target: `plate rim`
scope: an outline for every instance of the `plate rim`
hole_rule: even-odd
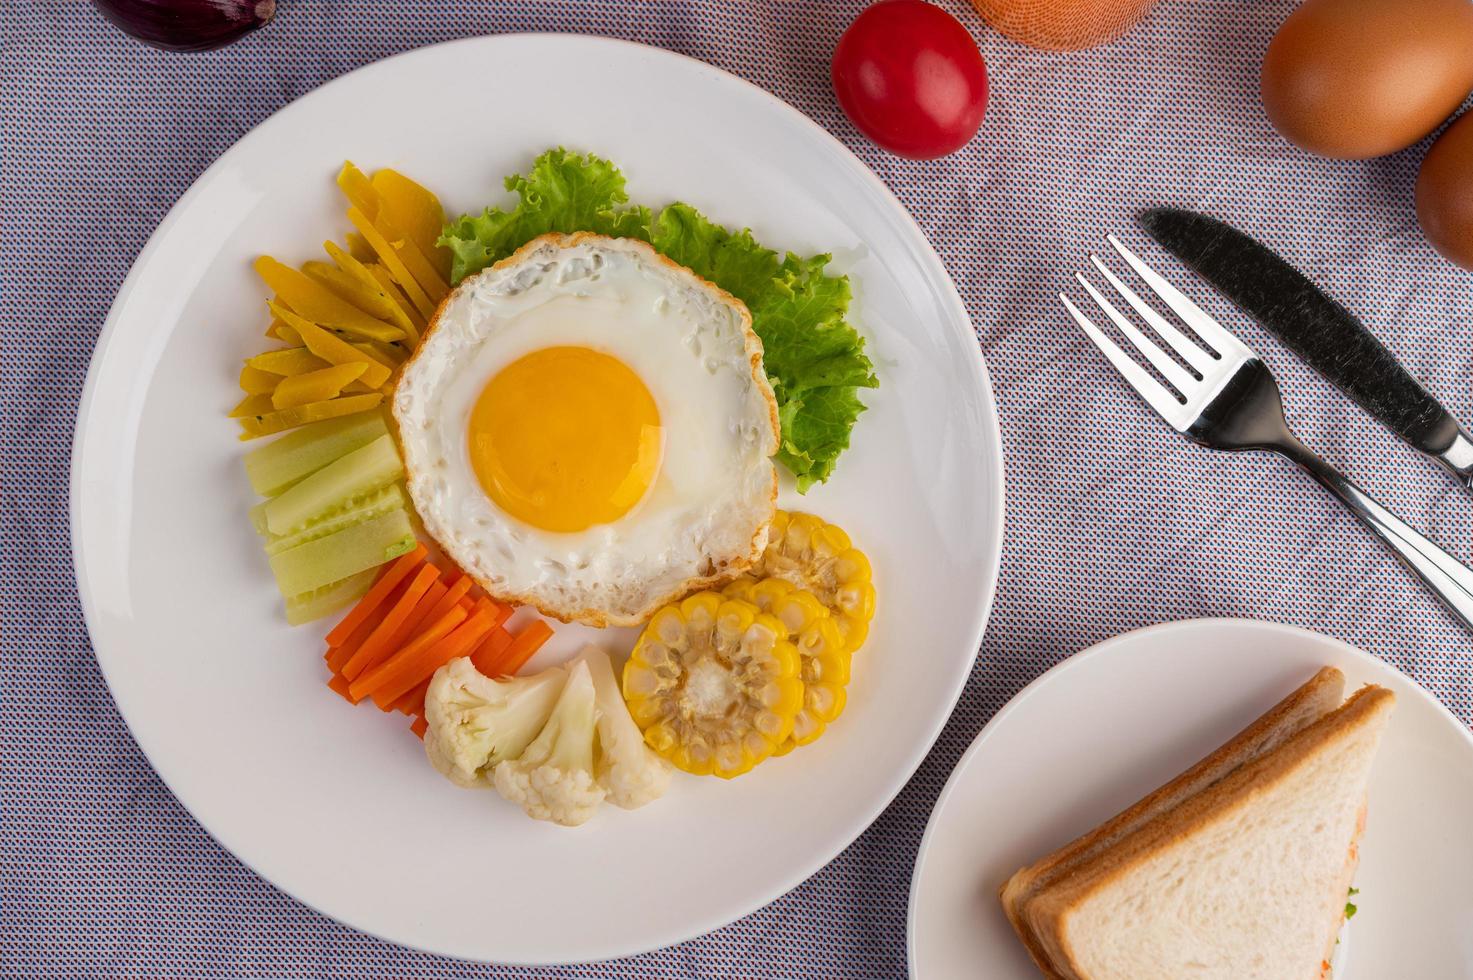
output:
[[[599,962],[660,950],[710,934],[774,903],[823,869],[872,827],[919,770],[950,720],[974,670],[998,590],[1005,529],[1006,472],[998,403],[975,325],[950,271],[914,216],[882,179],[835,134],[785,100],[737,74],[694,57],[654,45],[612,37],[566,32],[531,31],[475,35],[404,50],[345,72],[285,104],[242,134],[199,174],[163,216],[133,260],[110,305],[89,360],[74,419],[68,477],[67,510],[73,577],[92,655],[128,733],[161,783],[211,840],[261,879],[311,911],[360,933],[407,948],[462,961],[518,966],[543,966]],[[924,740],[918,740],[907,762],[894,770],[877,804],[862,810],[852,832],[842,831],[831,853],[816,852],[814,859],[795,866],[758,898],[741,904],[735,913],[652,931],[650,939],[600,949],[574,959],[551,957],[485,960],[377,933],[306,901],[259,870],[202,821],[171,778],[159,769],[117,694],[105,655],[95,638],[96,598],[91,592],[82,538],[76,531],[83,489],[79,476],[90,447],[87,429],[108,351],[117,340],[124,309],[159,249],[201,193],[218,178],[239,146],[278,127],[320,93],[370,73],[398,70],[418,58],[444,57],[447,49],[485,45],[515,45],[529,41],[633,49],[643,58],[664,59],[719,76],[759,97],[769,111],[788,116],[849,164],[881,203],[888,204],[913,251],[941,272],[938,300],[947,306],[977,352],[971,360],[971,389],[980,395],[985,415],[979,435],[996,466],[988,506],[979,511],[993,535],[970,630],[973,653],[956,675],[944,712],[937,713]]]
[[[959,784],[961,776],[993,731],[1039,689],[1080,662],[1108,654],[1115,647],[1138,641],[1143,636],[1208,628],[1265,627],[1302,638],[1310,638],[1337,648],[1351,659],[1394,672],[1401,677],[1443,716],[1473,749],[1473,730],[1464,724],[1430,691],[1414,678],[1382,659],[1336,637],[1300,626],[1246,617],[1198,617],[1161,622],[1108,637],[1062,660],[1025,685],[985,724],[959,758],[931,809],[913,864],[906,913],[906,959],[908,980],[921,980],[916,971],[916,918],[918,887],[933,840],[938,817]]]

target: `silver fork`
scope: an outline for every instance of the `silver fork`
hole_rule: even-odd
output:
[[[1299,465],[1371,530],[1469,627],[1473,630],[1473,572],[1398,518],[1301,443],[1288,428],[1279,391],[1270,372],[1255,353],[1145,263],[1111,234],[1107,240],[1164,304],[1197,336],[1193,339],[1158,313],[1093,254],[1089,257],[1094,267],[1157,336],[1153,340],[1125,316],[1083,275],[1075,274],[1086,293],[1169,385],[1162,385],[1106,335],[1062,292],[1059,299],[1085,333],[1143,399],[1174,428],[1202,446],[1229,451],[1259,450],[1276,453]],[[1162,342],[1191,368],[1184,368],[1162,348]]]

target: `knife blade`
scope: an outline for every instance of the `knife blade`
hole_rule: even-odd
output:
[[[1445,466],[1463,486],[1473,489],[1473,440],[1450,413],[1409,373],[1359,319],[1272,250],[1222,221],[1185,209],[1155,208],[1140,212],[1136,219],[1153,239],[1214,286],[1308,364],[1404,441]]]

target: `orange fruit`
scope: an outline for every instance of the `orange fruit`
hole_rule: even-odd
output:
[[[1157,0],[972,0],[974,7],[990,26],[1020,43],[1048,50],[1075,50],[1097,46],[1117,39],[1144,17]]]

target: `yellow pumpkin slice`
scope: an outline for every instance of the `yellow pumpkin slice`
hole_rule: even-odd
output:
[[[347,215],[350,221],[369,244],[395,281],[404,291],[419,312],[427,319],[433,315],[436,305],[405,265],[398,252],[361,209],[354,207],[348,210]]]
[[[273,317],[264,334],[270,338],[280,340],[285,343],[295,346],[301,346],[300,337],[293,331],[278,319]]]
[[[398,328],[358,308],[309,276],[268,256],[261,256],[254,264],[257,274],[274,290],[279,301],[301,316],[323,326],[341,330],[364,338],[392,342],[405,336]]]
[[[331,241],[325,241],[324,248],[342,274],[356,281],[365,296],[372,294],[377,307],[371,311],[405,332],[405,340],[410,347],[417,346],[419,335],[419,327],[409,315],[413,305],[395,288],[391,293],[373,273],[369,267]]]
[[[391,369],[396,368],[407,359],[407,352],[391,345],[368,341],[353,342],[354,347]]]
[[[292,376],[329,367],[329,363],[313,354],[304,345],[266,352],[247,359],[247,366],[268,373],[281,376]]]
[[[421,289],[430,303],[437,304],[448,292],[448,283],[426,256],[412,233],[399,219],[401,213],[407,214],[413,225],[422,223],[415,215],[416,205],[396,207],[385,201],[377,186],[349,161],[345,163],[336,180],[352,206],[349,217],[397,280],[408,289],[411,284]],[[354,210],[374,229],[372,234],[353,216]],[[402,177],[398,183],[386,178],[386,183],[394,185],[397,192],[404,192]],[[398,262],[391,262],[386,254],[386,248]],[[418,300],[411,292],[411,298],[418,305]],[[431,310],[421,308],[428,317]]]
[[[417,333],[422,335],[428,323],[427,318],[423,316],[395,281],[387,269],[381,263],[375,262],[365,266],[383,288],[386,294],[398,304],[415,326]]]
[[[392,324],[388,310],[388,304],[376,282],[370,288],[366,288],[356,279],[333,264],[317,260],[311,260],[302,264],[301,272],[349,303],[363,311]]]
[[[364,382],[374,388],[379,388],[388,380],[390,369],[341,338],[314,323],[299,316],[275,302],[270,302],[271,310],[300,336],[305,346],[315,355],[332,364],[363,363],[369,365],[361,377]]]
[[[361,235],[350,231],[345,237],[349,253],[355,258],[364,263],[376,262],[377,256],[373,249]]]
[[[281,376],[258,369],[247,362],[241,369],[239,380],[240,387],[246,394],[271,394],[280,380]]]
[[[371,177],[371,186],[378,194],[380,207],[410,238],[424,257],[429,260],[440,279],[448,282],[452,257],[449,250],[436,244],[446,224],[443,207],[435,195],[420,184],[392,169],[380,169]]]
[[[319,370],[281,379],[271,397],[272,405],[279,410],[327,400],[337,397],[346,386],[359,379],[367,368],[364,363],[335,365]]]
[[[380,209],[379,196],[368,177],[350,161],[345,161],[336,180],[337,184],[347,198],[351,206],[359,210],[370,219],[376,218]]]
[[[270,395],[264,394],[248,394],[228,413],[228,417],[242,419],[251,416],[256,416],[266,412],[270,412],[274,410]]]
[[[280,432],[316,421],[353,414],[374,408],[383,400],[383,393],[373,393],[350,396],[239,418],[240,423],[244,431],[239,438],[244,441]]]

